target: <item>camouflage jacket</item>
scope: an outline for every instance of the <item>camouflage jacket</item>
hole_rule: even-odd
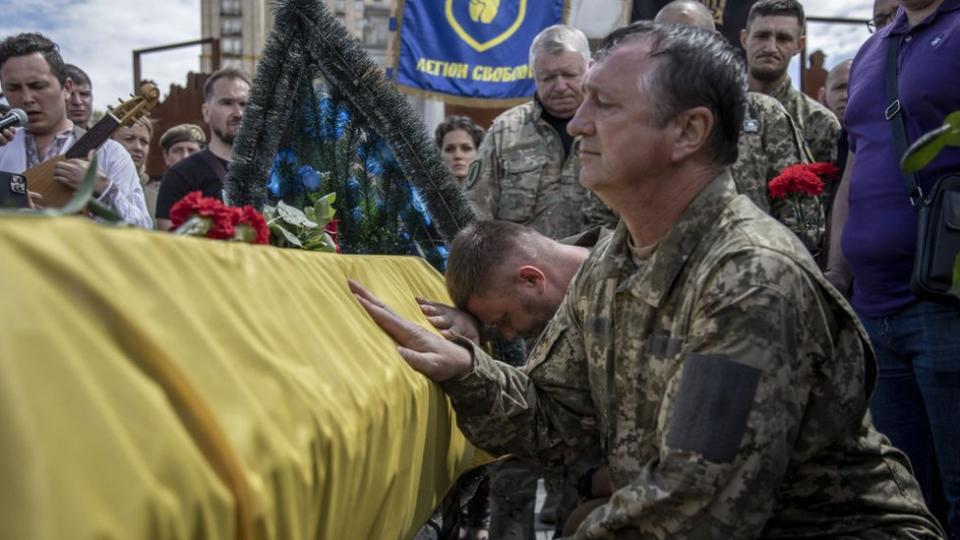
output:
[[[515,222],[531,227],[544,235],[555,239],[573,235],[596,225],[614,226],[616,218],[599,200],[578,183],[579,160],[573,147],[567,159],[563,160],[563,149],[559,134],[541,117],[542,108],[535,100],[506,111],[495,120],[479,149],[477,158],[472,165],[466,184],[467,196],[479,219],[497,219]]]
[[[840,123],[834,114],[823,105],[794,88],[790,78],[786,77],[784,81],[770,95],[778,100],[784,107],[793,119],[803,136],[814,162],[837,163],[837,142],[840,131]]]
[[[798,163],[810,163],[809,155],[802,137],[789,114],[776,98],[749,91],[746,113],[738,145],[738,160],[731,168],[731,173],[739,193],[746,195],[761,209],[785,225],[800,238],[811,253],[816,256],[821,246],[826,225],[825,211],[819,201],[806,196],[798,202],[770,199],[767,184],[785,168]]]
[[[609,501],[590,514],[577,533],[576,538],[939,538],[940,531],[925,507],[906,458],[875,430],[866,412],[876,367],[867,337],[849,306],[821,275],[796,238],[736,191],[726,172],[713,181],[691,203],[648,261],[637,269],[630,256],[624,225],[597,245],[575,278],[561,306],[522,370],[496,362],[472,346],[475,368],[464,377],[442,383],[457,410],[460,426],[475,443],[492,451],[523,453],[547,462],[599,448],[609,467],[614,492]]]

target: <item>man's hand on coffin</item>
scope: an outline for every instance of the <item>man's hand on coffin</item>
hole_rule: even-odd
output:
[[[468,339],[473,342],[479,344],[480,338],[478,321],[469,313],[441,303],[430,301],[421,297],[415,297],[422,311],[427,317],[427,320],[445,337],[450,339],[458,335]]]
[[[399,316],[360,284],[352,280],[348,280],[349,287],[361,305],[378,325],[392,337],[398,345],[397,350],[410,366],[434,381],[441,382],[465,375],[472,369],[473,358],[470,351],[418,325],[404,319]]]

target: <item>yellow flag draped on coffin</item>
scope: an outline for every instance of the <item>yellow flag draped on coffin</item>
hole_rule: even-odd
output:
[[[408,539],[427,518],[459,473],[484,459],[457,431],[452,411],[439,388],[406,366],[389,338],[375,326],[347,290],[346,278],[356,278],[404,316],[426,324],[413,295],[447,299],[441,275],[417,258],[329,255],[99,226],[83,219],[0,217],[0,533],[5,539],[141,539],[193,538],[216,539]]]

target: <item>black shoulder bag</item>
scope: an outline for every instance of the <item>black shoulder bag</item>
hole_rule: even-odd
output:
[[[960,250],[960,174],[949,174],[937,180],[929,194],[924,194],[916,175],[901,172],[911,204],[918,212],[916,252],[911,279],[911,289],[919,298],[960,308],[960,298],[949,294],[952,284],[953,271],[956,257]],[[898,96],[897,63],[900,41],[892,37],[888,37],[885,72],[886,94],[890,104],[885,111],[885,117],[891,125],[898,164],[908,147],[905,126],[900,102]]]

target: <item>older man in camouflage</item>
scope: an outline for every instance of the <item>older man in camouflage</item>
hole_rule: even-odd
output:
[[[803,220],[797,213],[798,207],[781,199],[771,199],[767,184],[785,168],[798,163],[809,163],[809,157],[803,138],[787,111],[776,99],[757,92],[748,92],[746,113],[740,134],[737,161],[731,165],[731,174],[738,192],[748,196],[758,207],[786,225],[797,235],[815,258],[819,256],[826,227],[826,215],[821,204],[811,198],[805,198],[800,202]],[[656,22],[692,25],[712,32],[716,31],[714,16],[710,9],[696,0],[675,0],[662,8],[655,17]]]
[[[566,125],[582,101],[581,80],[590,60],[590,51],[587,39],[580,30],[564,25],[556,25],[543,30],[534,40],[530,48],[529,60],[535,77],[536,95],[532,101],[510,109],[495,119],[482,144],[468,174],[466,184],[467,196],[480,219],[499,219],[526,225],[551,238],[558,239],[579,233],[595,225],[613,225],[616,219],[609,210],[577,182],[579,162],[573,147],[573,137],[567,133]]]
[[[496,362],[467,340],[448,340],[398,317],[358,284],[350,284],[363,307],[400,344],[399,353],[410,365],[440,383],[451,398],[463,430],[477,444],[492,451],[522,453],[550,463],[599,448],[609,468],[613,494],[570,533],[576,538],[941,538],[943,533],[925,508],[906,458],[875,430],[866,412],[876,367],[865,333],[847,304],[825,280],[796,237],[737,192],[725,166],[733,162],[743,110],[745,78],[737,51],[715,34],[691,27],[639,22],[610,34],[585,79],[585,100],[569,127],[581,140],[581,181],[622,215],[616,232],[593,249],[523,370]]]

